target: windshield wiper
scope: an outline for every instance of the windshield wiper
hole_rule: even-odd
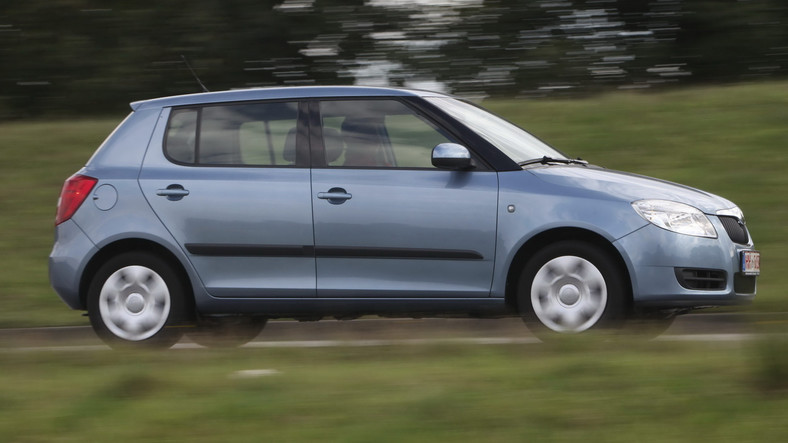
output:
[[[522,167],[523,166],[535,164],[556,164],[554,163],[563,164],[571,164],[588,165],[587,161],[580,159],[558,159],[546,156],[540,158],[534,159],[518,162],[518,165]]]

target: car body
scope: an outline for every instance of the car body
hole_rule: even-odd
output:
[[[681,185],[598,167],[570,159],[519,128],[475,106],[443,94],[400,89],[357,87],[301,87],[238,90],[171,97],[131,103],[132,111],[77,174],[67,180],[59,203],[55,243],[49,260],[51,285],[70,308],[88,311],[96,331],[109,342],[174,342],[179,324],[195,325],[205,334],[251,338],[269,318],[319,319],[323,317],[467,315],[476,316],[522,315],[531,329],[546,335],[615,326],[630,318],[668,319],[691,308],[744,303],[755,297],[759,260],[740,210],[727,199]]]

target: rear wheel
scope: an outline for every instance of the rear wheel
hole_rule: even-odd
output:
[[[91,283],[88,294],[88,311],[91,323],[98,336],[112,347],[135,346],[170,347],[179,340],[182,335],[181,322],[185,319],[187,294],[182,279],[169,263],[155,255],[145,252],[128,252],[116,256],[110,259],[98,270]]]
[[[590,330],[613,329],[620,327],[626,302],[626,286],[616,262],[603,250],[589,243],[576,241],[562,241],[545,247],[534,255],[525,265],[518,284],[518,303],[521,315],[531,331],[540,338],[550,338],[563,334],[577,333]]]

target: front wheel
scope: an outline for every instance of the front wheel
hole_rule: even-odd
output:
[[[181,321],[185,317],[187,296],[182,279],[168,262],[147,252],[128,252],[116,256],[108,260],[96,273],[91,283],[88,294],[88,313],[92,326],[99,337],[112,347],[135,346],[170,347],[179,340],[182,335]]]
[[[589,330],[614,329],[620,326],[623,316],[626,299],[626,285],[619,267],[607,252],[589,243],[577,241],[563,241],[546,246],[536,253],[525,265],[518,284],[518,305],[522,316],[529,329],[540,338],[550,338],[559,334],[577,333]]]

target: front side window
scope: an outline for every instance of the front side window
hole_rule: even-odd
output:
[[[171,114],[165,139],[165,153],[173,162],[196,165],[275,166],[285,166],[294,165],[296,158],[296,139],[298,115],[298,104],[293,102],[247,104],[206,106],[201,108],[175,109]]]
[[[412,168],[433,168],[431,161],[432,150],[437,144],[454,141],[450,136],[401,102],[394,100],[338,100],[320,102],[321,124],[327,165],[331,167],[389,167]]]

